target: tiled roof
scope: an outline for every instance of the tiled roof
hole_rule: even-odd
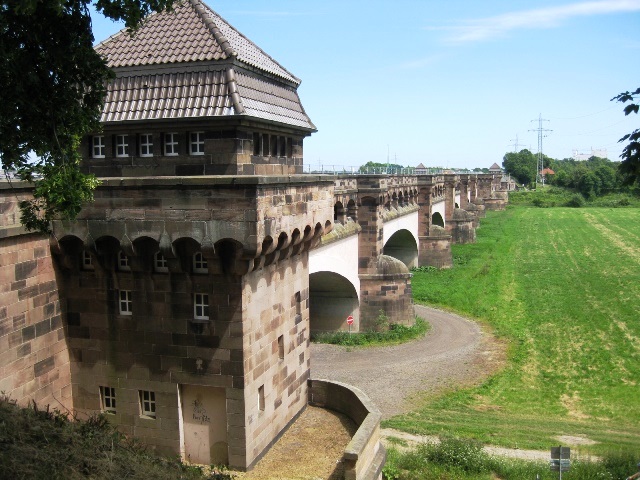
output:
[[[121,77],[108,84],[108,91],[101,120],[105,122],[158,119],[163,118],[181,118],[230,115],[234,114],[231,98],[229,94],[224,71],[201,71],[199,72],[163,74]]]
[[[299,97],[295,89],[246,74],[236,72],[237,88],[246,114],[256,117],[308,128],[316,129],[302,107]]]
[[[106,122],[222,116],[242,114],[310,129],[316,129],[301,106],[300,100],[294,88],[244,73],[237,73],[227,70],[203,70],[195,72],[121,76],[109,84],[101,121]],[[233,91],[238,93],[237,104],[234,106]]]
[[[163,12],[150,15],[132,37],[124,29],[95,46],[96,50],[107,58],[108,65],[113,68],[149,65],[173,64],[185,62],[226,60],[232,57],[251,66],[285,79],[296,84],[301,83],[298,79],[230,25],[216,13],[199,0],[185,0],[175,5],[173,12]]]

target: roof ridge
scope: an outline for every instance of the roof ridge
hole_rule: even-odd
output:
[[[206,15],[206,7],[198,0],[189,0],[189,2],[195,10],[199,17],[215,38],[220,47],[227,56],[236,57],[237,53],[233,48],[228,40],[216,25],[212,18],[208,15]]]
[[[238,92],[234,69],[230,68],[226,70],[225,75],[228,89],[228,93],[230,96],[233,104],[234,110],[236,114],[246,114],[245,109],[240,96]]]
[[[222,40],[227,42],[231,51],[235,57],[241,57],[236,50],[234,50],[229,41],[222,33],[211,18],[207,19],[204,16],[206,12],[218,18],[238,35],[244,39],[248,43],[290,76],[294,83],[299,85],[302,81],[266,52],[254,42],[232,25],[217,12],[215,11],[204,2],[200,0],[189,0],[205,23],[210,29],[218,41],[218,34]],[[217,35],[213,29],[208,25],[212,25],[218,33]],[[252,62],[246,62],[246,59],[238,58],[248,64]],[[280,77],[284,77],[280,74],[275,74]],[[220,43],[221,49],[222,47],[222,43]]]

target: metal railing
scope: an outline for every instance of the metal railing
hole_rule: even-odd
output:
[[[335,175],[339,174],[358,175],[416,175],[421,174],[432,175],[444,173],[444,169],[440,167],[421,168],[409,167],[398,168],[394,167],[378,167],[356,166],[330,165],[316,164],[305,164],[302,171],[306,174],[324,174]],[[471,173],[467,171],[458,171],[449,169],[449,171],[456,173]]]

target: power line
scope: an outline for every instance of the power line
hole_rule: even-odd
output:
[[[538,123],[538,128],[529,130],[530,131],[537,131],[538,135],[538,157],[536,177],[536,189],[539,182],[541,182],[544,186],[544,176],[542,175],[543,165],[543,151],[542,144],[543,146],[542,138],[548,136],[543,133],[546,132],[550,132],[553,130],[543,128],[542,123],[544,121],[550,122],[550,120],[542,119],[541,114],[539,114]],[[535,123],[535,119],[530,121]]]

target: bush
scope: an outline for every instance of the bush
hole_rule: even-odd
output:
[[[576,192],[569,200],[564,206],[577,208],[584,207],[586,204],[585,198],[580,194]]]

